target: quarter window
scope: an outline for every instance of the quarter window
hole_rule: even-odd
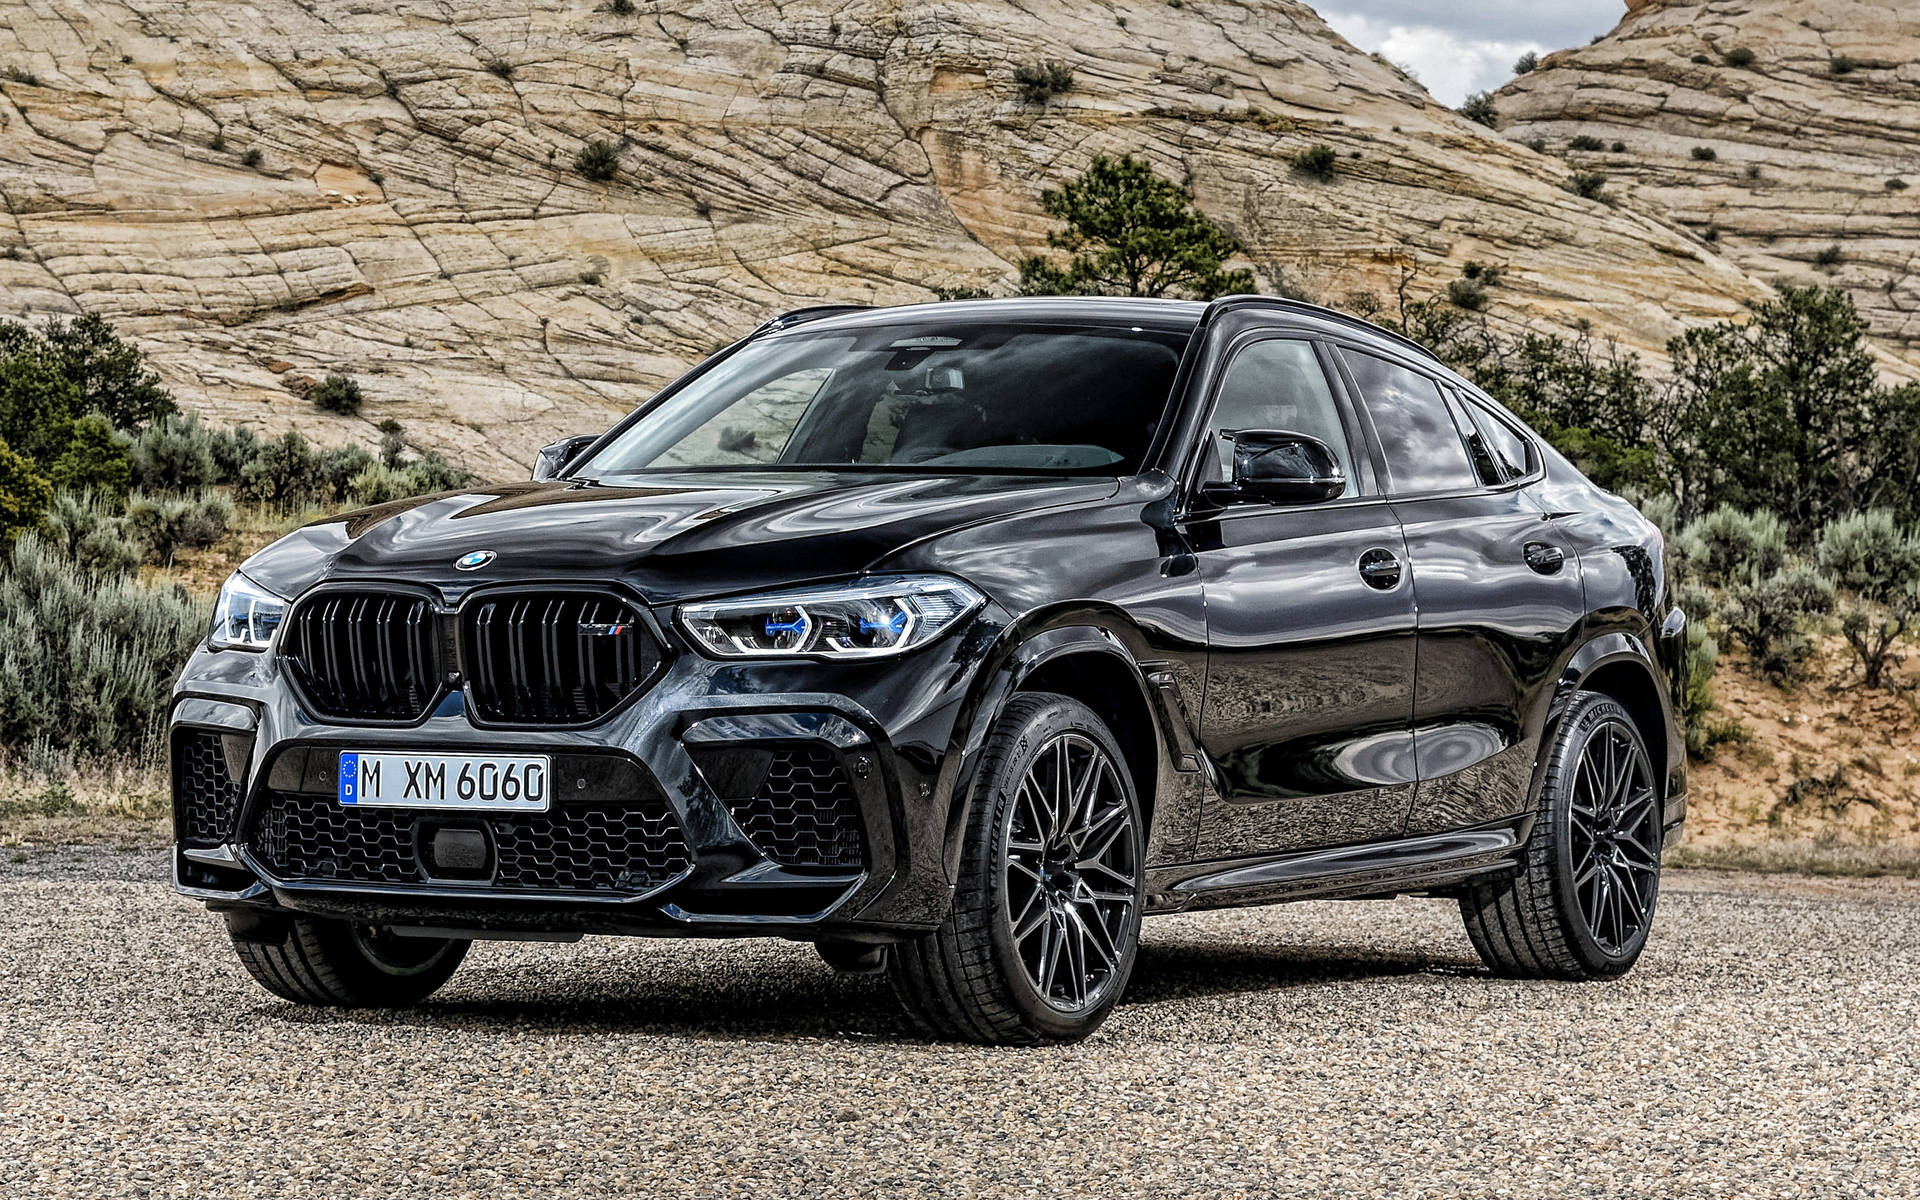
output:
[[[1329,445],[1349,481],[1345,497],[1359,494],[1360,483],[1355,472],[1349,440],[1335,399],[1310,342],[1277,338],[1258,341],[1238,351],[1231,361],[1220,385],[1208,429],[1207,478],[1224,483],[1232,474],[1232,432],[1240,430],[1271,430],[1306,434]]]
[[[1532,468],[1531,446],[1510,424],[1483,404],[1469,401],[1469,411],[1478,427],[1484,432],[1487,447],[1501,465],[1509,478],[1517,478],[1527,475]]]
[[[1429,377],[1373,355],[1348,349],[1342,351],[1375,426],[1395,491],[1405,495],[1480,487],[1480,480],[1438,384]]]

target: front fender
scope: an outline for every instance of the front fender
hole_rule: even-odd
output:
[[[987,738],[1013,696],[1044,666],[1070,655],[1095,654],[1105,656],[1121,668],[1132,686],[1124,701],[1149,716],[1144,726],[1152,731],[1152,798],[1164,798],[1181,790],[1177,778],[1185,773],[1169,753],[1169,747],[1192,746],[1193,732],[1184,725],[1184,705],[1169,672],[1155,670],[1148,640],[1117,607],[1094,604],[1069,604],[1031,613],[1008,626],[986,657],[958,717],[940,781],[940,793],[949,798],[945,854],[948,879],[957,880],[975,780]],[[1168,810],[1162,809],[1151,824],[1159,827]]]

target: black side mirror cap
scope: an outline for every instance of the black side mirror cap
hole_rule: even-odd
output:
[[[1324,502],[1344,495],[1348,481],[1336,455],[1326,443],[1312,436],[1290,431],[1268,430],[1240,430],[1233,433],[1233,479],[1230,485],[1208,489],[1211,496],[1222,501],[1304,504]]]
[[[531,475],[532,480],[538,482],[553,480],[583,451],[603,435],[597,434],[582,434],[569,437],[543,447],[538,451]]]

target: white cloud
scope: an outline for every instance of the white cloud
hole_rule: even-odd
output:
[[[1556,48],[1538,40],[1481,39],[1466,37],[1432,25],[1412,25],[1380,20],[1360,13],[1332,10],[1321,13],[1331,26],[1361,49],[1377,52],[1413,73],[1437,100],[1457,107],[1471,93],[1495,88],[1513,78],[1513,64],[1524,52],[1544,53]]]

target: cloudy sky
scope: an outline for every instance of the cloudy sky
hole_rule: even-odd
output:
[[[1363,50],[1376,51],[1411,71],[1443,104],[1458,105],[1469,93],[1494,88],[1512,78],[1512,63],[1528,49],[1540,53],[1583,44],[1612,28],[1626,12],[1623,0],[1476,0],[1437,4],[1429,0],[1319,0],[1314,6],[1337,31]]]

